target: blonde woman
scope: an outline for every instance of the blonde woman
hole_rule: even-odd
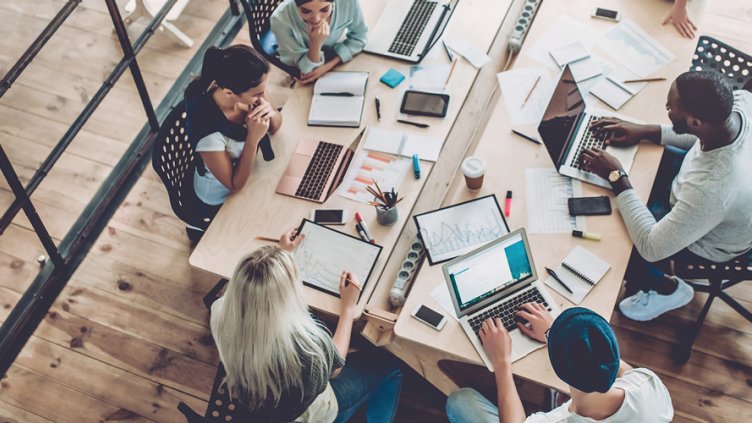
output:
[[[388,354],[375,351],[363,351],[347,356],[355,311],[355,305],[360,292],[360,282],[350,273],[343,270],[340,281],[341,306],[340,318],[333,336],[322,325],[312,318],[304,299],[302,284],[291,252],[302,240],[303,236],[295,238],[294,228],[281,237],[279,246],[262,247],[241,260],[237,266],[224,295],[212,305],[211,329],[227,374],[227,384],[233,399],[247,407],[255,422],[345,422],[367,402],[367,422],[393,422],[401,387],[402,373],[400,363]]]

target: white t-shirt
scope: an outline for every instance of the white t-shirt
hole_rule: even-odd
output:
[[[563,404],[559,407],[547,413],[536,413],[526,418],[525,423],[630,423],[636,422],[645,423],[659,423],[670,422],[673,418],[674,413],[669,392],[657,375],[648,369],[640,368],[626,371],[622,377],[616,379],[613,386],[625,390],[625,396],[624,401],[619,409],[613,415],[601,420],[596,420],[578,415],[569,411],[571,400]]]
[[[209,205],[219,205],[223,203],[230,192],[211,172],[205,165],[206,172],[202,177],[196,169],[194,180],[194,189],[199,199]],[[219,132],[214,132],[199,140],[196,146],[195,152],[210,152],[225,151],[229,154],[233,164],[241,155],[245,142],[241,142],[231,139]]]

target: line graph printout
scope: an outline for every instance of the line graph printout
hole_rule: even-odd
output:
[[[597,46],[609,54],[615,61],[641,77],[646,77],[652,75],[658,70],[672,61],[675,57],[671,52],[644,31],[631,20],[625,19],[603,35]]]
[[[306,235],[293,253],[304,284],[329,293],[339,297],[339,284],[340,276],[343,271],[348,271],[354,274],[363,284],[361,291],[362,293],[364,288],[381,251],[382,247],[369,243],[327,227],[305,220],[299,233]]]
[[[427,249],[429,261],[432,265],[455,258],[501,237],[509,232],[508,227],[504,219],[495,195],[490,195],[473,200],[422,214],[414,216],[421,238]]]
[[[570,232],[575,229],[585,230],[586,223],[585,216],[570,216],[568,202],[569,197],[582,197],[582,185],[580,181],[561,175],[554,168],[530,168],[525,170],[525,174],[528,220],[527,229],[529,233],[559,233]]]

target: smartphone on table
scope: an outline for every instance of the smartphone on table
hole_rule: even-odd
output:
[[[349,218],[349,214],[347,210],[341,209],[315,209],[311,211],[310,218],[316,223],[326,225],[342,225],[346,223]]]
[[[413,317],[436,330],[441,330],[446,323],[446,317],[440,313],[424,305],[419,305],[411,314]]]

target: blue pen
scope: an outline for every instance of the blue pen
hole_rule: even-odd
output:
[[[420,167],[419,158],[418,154],[413,154],[412,159],[413,157],[413,167],[415,179],[420,179],[420,175],[421,171]]]

